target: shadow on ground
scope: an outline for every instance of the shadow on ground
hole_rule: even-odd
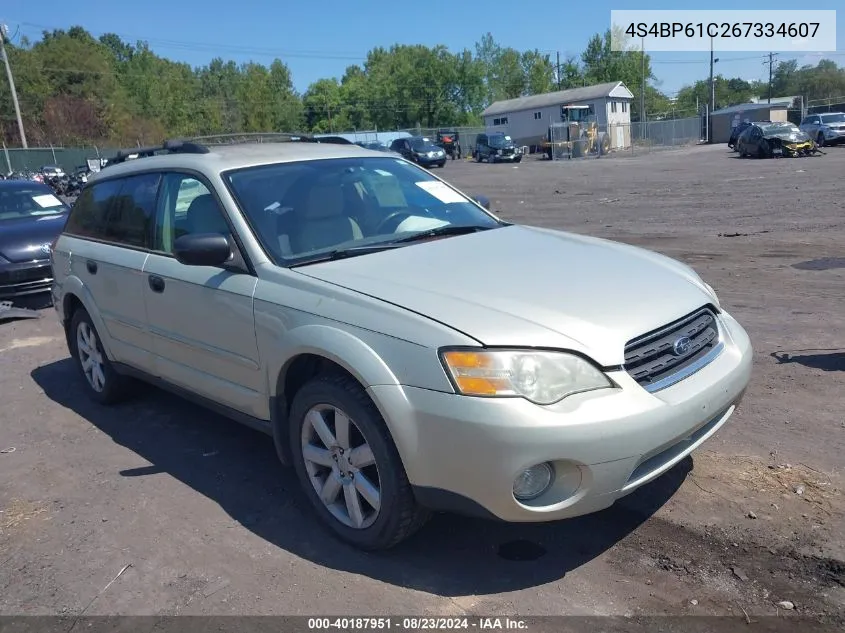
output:
[[[811,354],[795,354],[788,352],[774,352],[770,355],[777,360],[779,364],[787,364],[796,363],[814,369],[820,369],[824,371],[845,371],[845,352],[838,352]]]
[[[278,463],[272,441],[267,436],[232,422],[167,393],[151,388],[140,399],[112,408],[100,407],[86,398],[70,358],[37,368],[30,374],[50,399],[83,417],[119,443],[148,461],[151,466],[112,473],[114,479],[166,473],[219,504],[232,518],[257,535],[280,548],[324,566],[364,575],[385,582],[445,596],[492,594],[545,584],[596,558],[641,525],[675,493],[693,466],[689,457],[665,475],[618,502],[614,507],[594,515],[551,524],[512,525],[438,514],[416,536],[387,553],[367,554],[346,546],[316,527],[317,521],[292,472]]]

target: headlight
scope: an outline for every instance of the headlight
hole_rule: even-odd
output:
[[[572,394],[615,386],[601,370],[581,357],[570,353],[527,350],[443,350],[441,354],[442,361],[459,393],[470,396],[497,397],[522,397],[536,404],[545,405],[554,403]]]

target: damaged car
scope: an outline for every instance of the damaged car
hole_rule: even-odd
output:
[[[816,143],[805,133],[792,123],[788,122],[754,122],[741,133],[737,139],[735,148],[741,157],[751,156],[762,158],[803,156],[815,154],[818,150]]]

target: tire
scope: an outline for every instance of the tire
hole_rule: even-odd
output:
[[[481,163],[482,162],[482,158],[480,152],[478,152],[475,154],[475,158],[477,163]]]
[[[134,384],[131,379],[117,373],[104,351],[97,331],[90,316],[84,308],[78,308],[74,313],[70,323],[69,340],[71,354],[85,386],[85,393],[97,403],[105,405],[115,404],[128,398]],[[92,347],[97,352],[93,356],[94,363],[90,366],[90,376],[84,365],[92,355],[89,351]]]
[[[418,505],[397,450],[378,410],[359,384],[351,377],[339,374],[324,374],[306,383],[294,396],[289,417],[290,443],[293,464],[303,489],[322,522],[341,540],[363,550],[370,551],[390,549],[412,535],[428,520],[429,512]],[[326,430],[333,434],[332,423],[336,412],[344,413],[349,422],[346,455],[365,445],[369,447],[375,465],[357,467],[336,446],[335,435],[330,435],[327,442],[319,437],[311,420],[316,416],[323,420]],[[323,502],[315,485],[326,491],[325,483],[334,482],[330,487],[335,499],[332,510]],[[354,527],[349,504],[345,500],[348,494],[357,500],[359,527]],[[378,510],[366,500],[359,485],[378,493]],[[324,458],[318,463],[305,459],[305,443],[323,452],[310,454]],[[342,485],[340,473],[347,468],[353,474]]]

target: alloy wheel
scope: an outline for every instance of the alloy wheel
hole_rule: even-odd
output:
[[[89,323],[81,321],[77,329],[77,347],[80,363],[84,374],[89,384],[96,392],[101,393],[105,387],[105,373],[103,367],[103,357],[98,345],[97,335]]]
[[[312,407],[306,414],[301,433],[301,450],[306,471],[317,495],[326,508],[336,519],[348,527],[356,529],[364,529],[372,525],[378,517],[381,504],[381,481],[373,452],[361,430],[347,414],[334,406],[325,404]]]

